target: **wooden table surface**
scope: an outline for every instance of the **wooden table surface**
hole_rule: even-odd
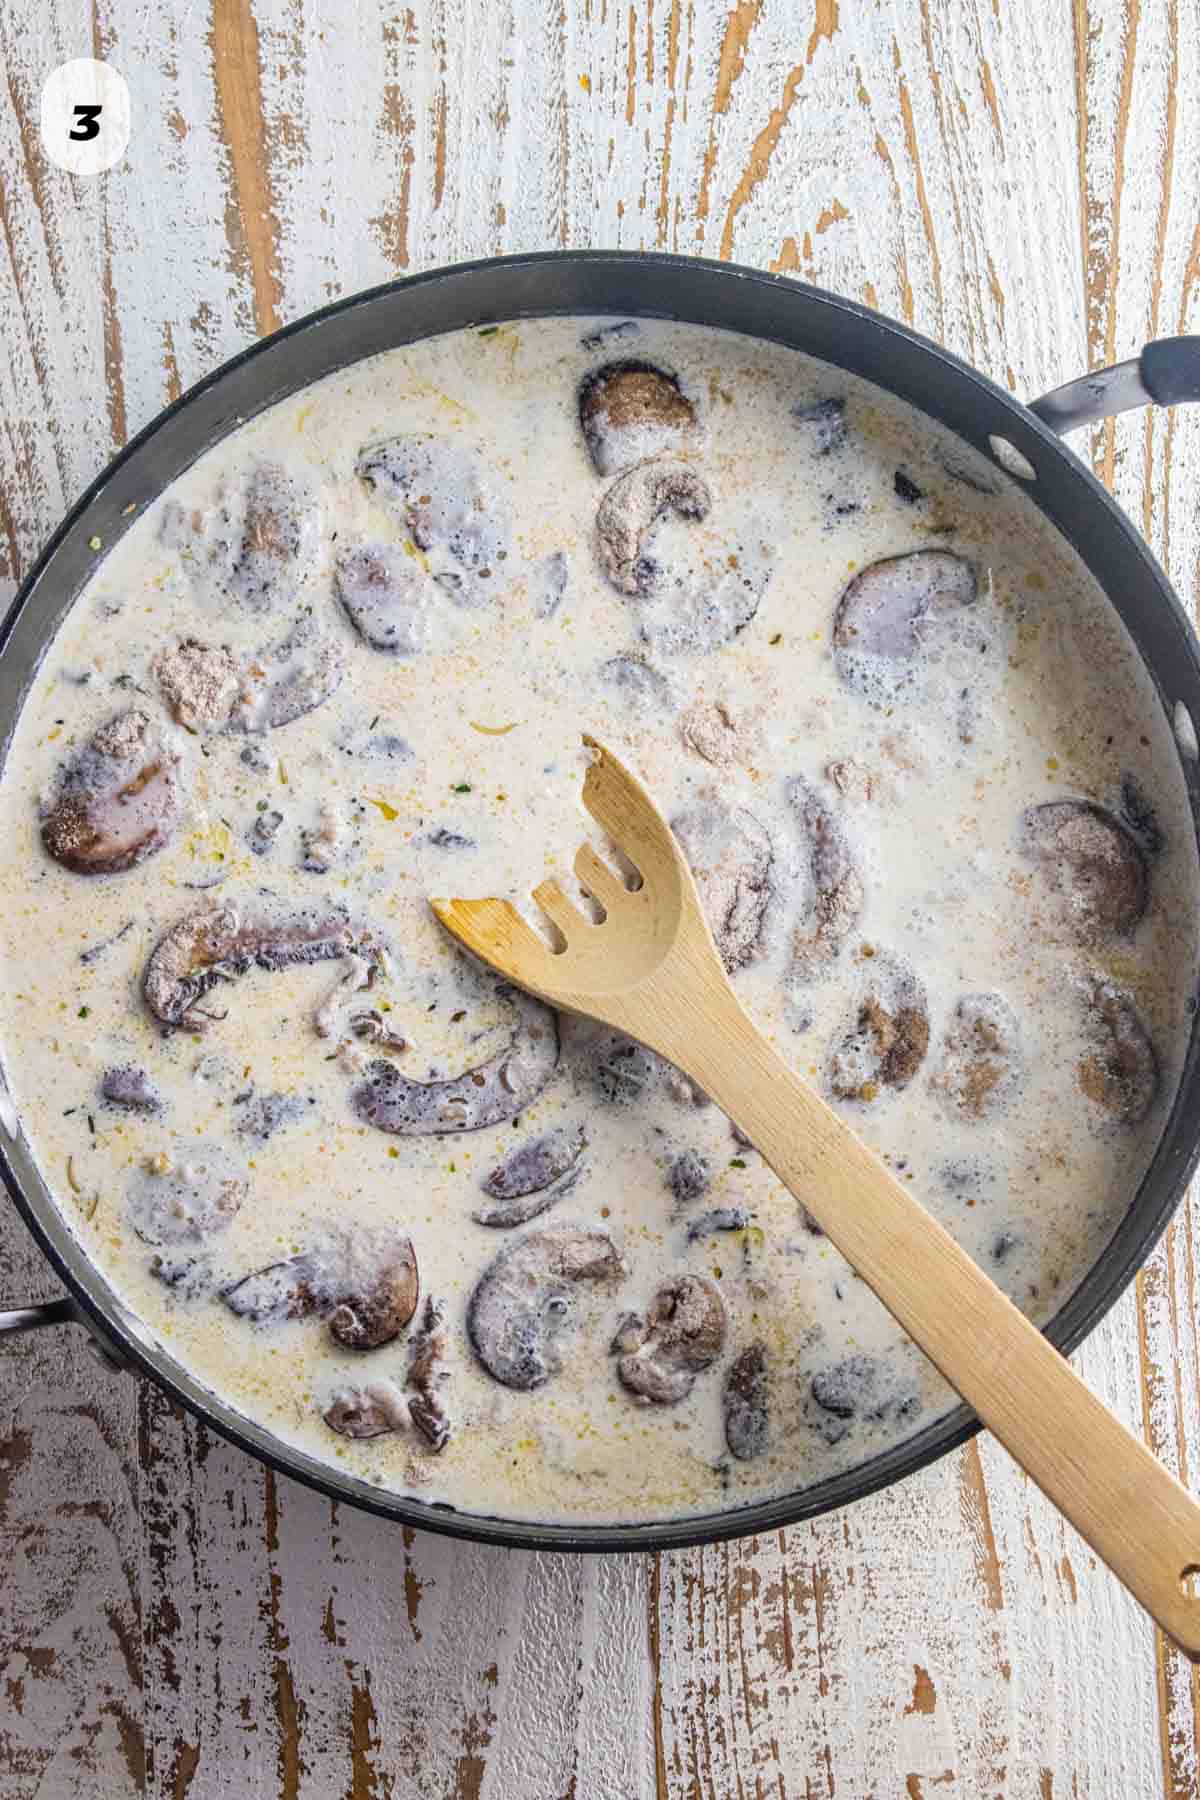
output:
[[[238,348],[325,301],[400,273],[472,256],[550,246],[661,247],[734,259],[812,280],[907,320],[1027,396],[1162,335],[1200,328],[1200,7],[1185,0],[737,0],[254,0],[0,0],[0,577],[17,578],[65,507],[130,433]],[[391,1528],[274,1477],[173,1408],[148,1383],[98,1369],[80,1331],[61,1328],[0,1346],[0,1797],[396,1796],[396,1800],[818,1800],[1197,1796],[1197,1679],[989,1439],[840,1515],[751,1542],[656,1557],[586,1560],[486,1550]],[[1083,1375],[1184,1479],[1200,1485],[1196,1260],[1192,1219],[1182,1216],[1128,1295],[1078,1356]],[[1200,597],[1200,412],[1133,415],[1079,445],[1146,534],[1185,597]],[[133,134],[127,158],[105,177],[76,179],[47,164],[37,135],[41,82],[64,59],[92,55],[112,61],[133,91]],[[0,1220],[0,1304],[52,1296],[56,1286],[8,1210]]]

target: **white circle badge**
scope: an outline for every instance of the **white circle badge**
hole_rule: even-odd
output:
[[[129,89],[123,77],[111,65],[87,57],[65,62],[52,71],[42,89],[40,117],[41,136],[46,153],[55,165],[75,175],[94,175],[112,167],[124,154],[130,137],[131,113]]]

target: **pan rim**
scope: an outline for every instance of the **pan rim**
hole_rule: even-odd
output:
[[[404,1525],[500,1546],[572,1552],[643,1552],[715,1542],[772,1530],[829,1512],[915,1473],[962,1444],[981,1427],[967,1407],[960,1406],[892,1449],[842,1474],[775,1499],[674,1520],[608,1524],[559,1524],[471,1513],[377,1487],[320,1462],[227,1405],[140,1327],[74,1235],[41,1181],[42,1199],[30,1194],[0,1142],[0,1176],[40,1249],[66,1285],[84,1322],[177,1403],[260,1462],[323,1493]],[[1011,440],[1023,451],[1034,448],[1078,487],[1078,507],[1101,504],[1110,527],[1120,532],[1177,637],[1193,691],[1200,696],[1200,659],[1184,608],[1148,547],[1107,491],[1031,410],[965,361],[905,325],[845,297],[778,275],[712,259],[598,249],[583,251],[546,251],[453,264],[377,285],[304,315],[237,353],[166,406],[113,457],[52,533],[15,595],[0,628],[0,657],[58,557],[121,474],[168,425],[283,344],[362,310],[385,306],[440,283],[479,283],[481,306],[477,316],[440,329],[461,330],[511,317],[589,315],[584,305],[548,306],[518,312],[486,304],[487,282],[501,271],[535,271],[568,265],[617,265],[633,276],[645,269],[767,288],[876,333],[881,347],[899,342],[974,389],[1009,421]],[[1126,1289],[1170,1221],[1200,1158],[1200,1122],[1189,1128],[1181,1116],[1200,1075],[1200,1022],[1194,1024],[1177,1091],[1150,1167],[1104,1251],[1046,1329],[1046,1335],[1066,1354],[1091,1332]],[[684,303],[676,310],[621,308],[629,316],[695,318]],[[396,333],[396,347],[436,333]],[[743,330],[761,341],[792,342],[760,331]],[[335,366],[346,367],[374,351],[365,351]],[[1154,680],[1147,656],[1135,634],[1135,643]],[[263,409],[281,396],[268,393]]]

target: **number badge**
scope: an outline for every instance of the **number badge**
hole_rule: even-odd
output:
[[[123,77],[113,66],[87,57],[65,62],[52,71],[42,88],[40,126],[45,152],[55,165],[75,175],[93,175],[113,167],[124,154],[130,138],[131,114],[129,90]]]

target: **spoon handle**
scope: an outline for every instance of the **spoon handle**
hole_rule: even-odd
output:
[[[1168,1635],[1191,1657],[1200,1659],[1200,1603],[1188,1585],[1200,1572],[1200,1508],[1174,1476],[1096,1398],[1066,1361],[833,1110],[778,1057],[726,989],[667,1053],[706,1090],[738,1125],[911,1337]]]

